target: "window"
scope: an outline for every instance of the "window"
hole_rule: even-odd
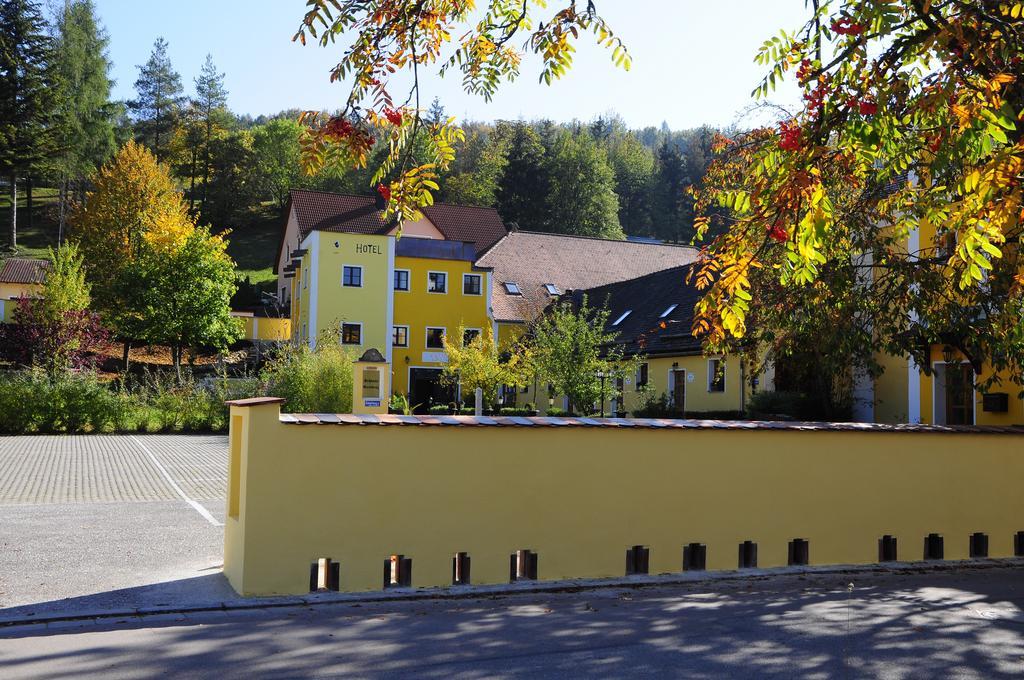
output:
[[[612,326],[617,326],[623,321],[630,315],[632,310],[627,310],[619,316],[612,324]]]
[[[429,349],[443,349],[444,343],[445,329],[442,327],[428,327],[426,330],[426,347]]]
[[[463,346],[468,346],[474,339],[480,336],[481,332],[479,329],[464,329],[463,342]]]
[[[463,294],[468,295],[482,295],[482,279],[481,275],[473,274],[463,274]]]
[[[504,282],[504,286],[508,295],[522,295],[521,291],[518,285],[514,282]]]
[[[392,345],[395,347],[408,347],[408,326],[394,326],[393,329]]]
[[[725,363],[720,359],[710,359],[708,362],[708,392],[725,392]]]
[[[641,363],[637,371],[636,380],[636,387],[638,390],[648,384],[648,363]]]
[[[362,267],[346,265],[343,268],[342,285],[345,287],[362,287]]]
[[[677,304],[671,304],[658,318],[664,318],[671,314],[677,307]]]
[[[559,296],[560,292],[559,288],[555,284],[549,283],[545,283],[544,287],[549,296]]]
[[[396,269],[394,272],[394,289],[397,291],[409,291],[410,274],[409,270],[404,270]]]
[[[445,272],[428,272],[428,292],[433,293],[447,293],[447,277]]]
[[[361,345],[361,324],[357,323],[342,323],[342,336],[341,341],[343,345]]]

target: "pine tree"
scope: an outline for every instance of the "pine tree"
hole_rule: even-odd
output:
[[[448,116],[446,111],[439,97],[435,97],[432,101],[425,119],[430,125],[437,125],[447,120]]]
[[[657,151],[657,166],[654,181],[652,200],[652,216],[654,232],[658,237],[668,241],[677,242],[684,240],[684,209],[687,197],[685,190],[689,183],[682,154],[676,144],[665,140]]]
[[[520,229],[545,230],[547,223],[547,200],[550,188],[544,157],[545,151],[539,135],[530,125],[522,122],[508,123],[503,122],[498,124],[495,134],[507,143],[507,161],[498,184],[497,199],[497,210],[506,223],[515,223]]]
[[[204,207],[209,194],[208,188],[210,179],[211,145],[215,127],[225,122],[228,116],[226,108],[228,93],[224,85],[225,74],[218,72],[212,60],[212,55],[208,54],[199,76],[195,80],[196,96],[193,103],[198,112],[203,128],[203,161],[202,165],[203,195],[202,199]]]
[[[69,194],[77,188],[80,199],[85,178],[97,170],[116,150],[115,123],[118,107],[110,101],[111,83],[109,76],[111,65],[106,53],[109,40],[104,30],[98,24],[93,0],[67,0],[56,16],[56,49],[53,61],[53,69],[58,86],[57,105],[59,120],[58,135],[61,153],[57,161],[57,172],[60,181],[59,234],[63,234]]]
[[[135,85],[138,97],[128,104],[136,121],[136,137],[139,142],[150,147],[159,162],[167,157],[167,151],[183,99],[180,75],[175,71],[167,54],[168,43],[161,37],[155,41],[153,50],[147,63],[138,67],[140,73]]]
[[[29,176],[38,171],[53,154],[53,108],[54,98],[53,75],[49,64],[53,47],[38,3],[27,0],[4,0],[0,5],[0,171],[8,177],[10,196],[10,218],[9,245],[12,250],[17,250],[17,183],[19,176]]]

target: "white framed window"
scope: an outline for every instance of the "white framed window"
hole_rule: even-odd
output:
[[[477,328],[465,328],[463,332],[463,346],[468,346],[473,340],[481,335],[481,329]]]
[[[612,326],[618,326],[623,321],[631,314],[632,310],[627,310],[621,314],[612,324]]]
[[[409,328],[407,325],[393,325],[392,347],[409,347],[409,336],[408,338]]]
[[[343,322],[341,330],[341,345],[362,345],[362,324],[354,322]]]
[[[394,291],[410,291],[410,270],[404,269],[394,269]]]
[[[466,295],[478,296],[482,295],[482,276],[478,274],[463,274],[463,294]]]
[[[639,391],[648,384],[649,376],[649,368],[648,363],[641,363],[637,369],[635,380],[635,388]]]
[[[725,392],[726,370],[725,362],[720,358],[708,359],[707,365],[708,369],[708,392]]]
[[[427,327],[425,333],[425,347],[428,349],[444,349],[444,339],[446,331],[445,327]]]
[[[342,280],[342,287],[362,287],[363,277],[363,269],[361,266],[349,265],[343,265]]]
[[[557,285],[550,283],[545,283],[544,287],[549,296],[553,296],[552,297],[560,295],[560,291]]]
[[[678,304],[672,304],[667,308],[660,314],[659,318],[664,318],[671,314],[678,306]]]
[[[431,293],[443,294],[447,292],[447,273],[435,271],[428,272],[427,291]]]
[[[507,294],[512,295],[522,295],[521,289],[519,287],[517,283],[509,281],[502,283],[505,289]]]

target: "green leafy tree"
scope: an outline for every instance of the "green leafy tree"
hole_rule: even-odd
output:
[[[465,205],[492,207],[496,206],[500,180],[507,166],[507,141],[502,137],[483,129],[468,131],[465,142],[460,145],[460,149],[451,173],[445,176],[442,181],[442,199],[446,202]]]
[[[187,348],[208,347],[223,350],[241,337],[241,325],[239,320],[231,316],[230,300],[236,289],[234,263],[226,253],[226,243],[218,236],[211,235],[207,229],[196,227],[186,237],[183,244],[169,253],[147,248],[140,259],[137,276],[140,286],[144,325],[142,331],[143,339],[151,343],[169,346],[179,380],[183,353]]]
[[[65,3],[55,16],[56,47],[53,57],[53,70],[57,85],[56,103],[58,120],[56,134],[60,150],[55,162],[60,185],[59,210],[59,228],[62,236],[70,197],[77,194],[80,200],[84,195],[85,180],[116,152],[114,119],[118,108],[110,101],[111,85],[109,74],[112,65],[107,55],[109,39],[97,20],[93,0],[73,0]]]
[[[489,325],[467,342],[465,329],[460,325],[455,334],[446,334],[444,338],[444,349],[448,359],[442,377],[446,384],[453,386],[461,386],[463,399],[472,399],[477,387],[482,390],[485,404],[492,405],[496,403],[499,389],[503,386],[520,387],[528,385],[532,369],[529,350],[519,342],[499,348]]]
[[[301,155],[300,138],[304,128],[293,119],[276,119],[252,128],[252,155],[254,166],[255,180],[260,196],[269,196],[283,209],[287,201],[290,189],[304,186],[306,180],[301,171],[300,159]]]
[[[548,223],[548,216],[546,198],[550,192],[550,185],[545,158],[545,149],[537,132],[529,125],[523,122],[499,122],[495,134],[506,146],[506,162],[498,183],[497,194],[497,210],[506,223],[513,223],[523,230],[543,230]]]
[[[548,222],[548,230],[561,233],[617,239],[623,239],[624,235],[618,219],[618,200],[615,193],[615,178],[604,151],[590,135],[562,131],[556,139],[547,162],[550,184]]]
[[[224,84],[225,74],[217,71],[212,59],[212,55],[208,54],[199,76],[195,80],[196,95],[193,104],[199,114],[199,121],[203,128],[202,145],[202,158],[203,201],[204,206],[208,196],[211,160],[211,145],[218,128],[223,129],[231,122],[230,112],[226,109],[228,93]]]
[[[618,378],[633,374],[640,359],[636,357],[625,358],[621,345],[615,345],[616,334],[605,331],[609,313],[607,309],[595,309],[589,306],[587,299],[584,295],[578,304],[568,300],[558,302],[536,321],[531,330],[529,346],[536,372],[541,381],[551,385],[555,394],[562,394],[569,398],[570,411],[588,415],[602,398],[606,400],[618,397],[614,387]],[[602,395],[602,373],[605,377]]]
[[[654,175],[655,161],[651,150],[644,146],[634,133],[628,132],[610,139],[608,149],[609,162],[613,170],[615,179],[615,189],[619,204],[618,221],[626,233],[653,236],[650,201],[651,189]]]
[[[54,77],[50,64],[53,45],[38,3],[27,0],[5,0],[0,6],[0,171],[8,178],[10,198],[9,248],[17,250],[17,184],[20,177],[38,173],[54,153]]]
[[[152,52],[146,64],[139,66],[139,76],[135,83],[137,98],[129,103],[129,108],[134,116],[136,137],[139,142],[148,146],[160,162],[168,157],[168,147],[171,141],[184,99],[180,75],[174,69],[167,52],[168,43],[160,36],[155,42]]]

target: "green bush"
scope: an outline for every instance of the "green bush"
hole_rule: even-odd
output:
[[[801,420],[814,419],[807,416],[815,410],[815,406],[803,393],[784,391],[761,391],[751,396],[748,405],[748,411],[751,416],[758,419],[789,420]]]
[[[283,347],[279,355],[273,359],[263,373],[263,393],[284,398],[283,410],[295,413],[349,413],[352,409],[353,373],[353,357],[336,342],[325,337],[320,339],[314,351],[305,345]]]
[[[550,408],[546,410],[545,415],[551,417],[565,417],[569,415],[568,411],[560,408]]]
[[[504,407],[506,408],[500,408],[499,415],[504,416],[532,416],[535,409],[529,408]]]
[[[651,393],[646,396],[643,402],[633,413],[634,417],[641,418],[676,418],[680,417],[679,412],[674,409],[667,394],[663,393],[656,397]]]
[[[406,396],[401,394],[392,394],[389,404],[389,412],[404,415],[412,415],[412,410]]]
[[[0,378],[0,432],[16,434],[25,433],[75,433],[112,431],[123,417],[124,402],[91,372],[68,372],[51,376],[37,369],[3,374]]]
[[[428,413],[432,415],[447,415],[452,412],[450,406],[446,405],[435,405],[428,408]]]

